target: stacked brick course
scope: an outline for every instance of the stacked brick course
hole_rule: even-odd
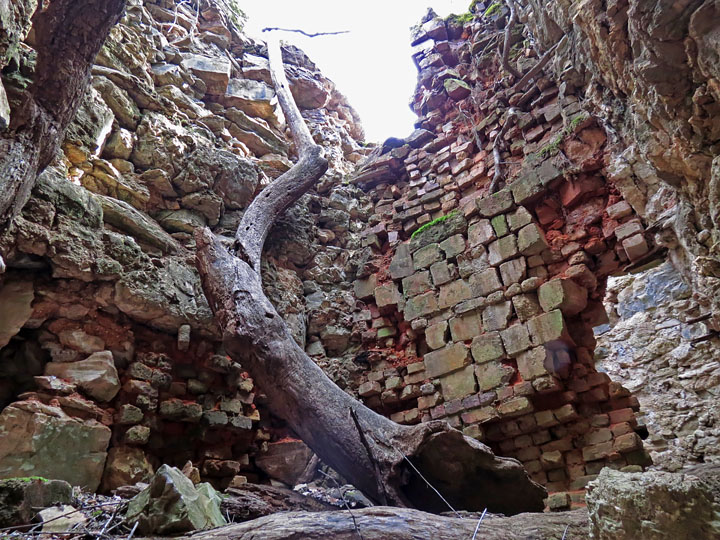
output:
[[[359,393],[368,405],[405,424],[442,418],[505,455],[521,460],[535,479],[554,491],[579,490],[605,466],[647,465],[634,414],[639,404],[626,390],[595,369],[593,328],[606,320],[602,300],[607,276],[629,264],[640,263],[651,251],[641,220],[618,194],[603,164],[608,138],[592,117],[583,111],[570,83],[541,78],[517,93],[503,81],[498,59],[479,56],[480,45],[491,37],[491,22],[477,18],[460,29],[456,22],[428,19],[414,37],[421,49],[415,56],[420,72],[414,105],[420,127],[400,146],[386,147],[361,168],[355,180],[375,201],[375,213],[365,237],[375,254],[374,273],[366,272],[354,285],[360,309],[356,315],[365,342],[377,346]],[[490,195],[489,186],[495,171],[493,148],[504,131],[502,166],[508,177],[507,187]],[[517,122],[501,132],[502,123],[511,121],[508,105],[518,105]]]

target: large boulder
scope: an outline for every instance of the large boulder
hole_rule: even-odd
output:
[[[114,364],[113,356],[110,351],[100,351],[91,355],[84,360],[73,362],[49,362],[45,368],[45,376],[55,376],[75,384],[91,397],[103,402],[109,402],[116,396],[121,387],[117,370]]]
[[[71,484],[94,492],[99,486],[106,457],[106,451],[111,435],[110,429],[95,420],[83,420],[69,416],[62,409],[35,401],[22,401],[11,404],[0,413],[0,478],[36,476],[64,480]]]
[[[141,482],[146,482],[153,476],[153,468],[147,457],[142,449],[134,447],[114,447],[109,450],[101,488],[103,492],[109,492],[122,486],[131,486]]]
[[[590,517],[590,536],[598,540],[687,540],[720,538],[720,504],[714,500],[711,486],[696,476],[655,471],[642,473],[625,473],[604,468],[597,479],[589,484],[586,499]]]
[[[39,508],[45,508],[51,505],[60,504],[69,504],[73,499],[72,488],[69,483],[61,480],[49,480],[38,477],[26,477],[24,478],[13,478],[0,481],[0,527],[8,527],[30,523]]]
[[[162,465],[155,474],[147,487],[130,501],[125,520],[130,525],[138,524],[137,530],[141,534],[170,534],[212,528],[227,524],[220,510],[220,497],[210,485],[205,483],[197,486],[178,469],[167,465]]]
[[[290,486],[294,486],[308,465],[313,455],[312,450],[305,445],[302,441],[296,440],[286,440],[268,444],[267,451],[257,456],[255,462],[258,467],[272,478],[279,480]]]
[[[16,335],[32,314],[32,309],[31,305],[34,298],[34,289],[32,281],[22,280],[16,281],[9,281],[0,287],[0,320],[0,348],[4,347],[14,335]]]

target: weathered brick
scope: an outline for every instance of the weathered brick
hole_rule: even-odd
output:
[[[526,225],[532,222],[532,216],[525,207],[521,206],[514,213],[508,214],[507,219],[510,230],[514,232],[520,229]]]
[[[444,285],[440,287],[438,306],[442,309],[454,306],[459,303],[472,297],[472,293],[470,287],[466,281],[462,279],[460,279]]]
[[[512,297],[512,301],[515,312],[520,320],[520,321],[525,322],[534,317],[541,314],[542,310],[537,299],[537,295],[532,293],[520,294]]]
[[[432,285],[430,281],[430,271],[421,271],[407,277],[402,280],[402,284],[403,292],[406,297],[411,297],[426,292],[432,288]]]
[[[474,273],[482,271],[488,268],[489,265],[487,252],[486,252],[484,247],[480,245],[473,248],[467,252],[457,256],[458,270],[461,278],[467,278]]]
[[[522,353],[516,358],[519,372],[521,376],[524,380],[532,380],[549,374],[545,366],[547,354],[545,349],[543,346],[534,348]]]
[[[447,400],[462,398],[477,391],[477,386],[473,369],[473,366],[469,366],[450,374],[440,377],[441,390],[443,397]]]
[[[443,261],[439,261],[430,266],[430,271],[434,285],[439,287],[439,286],[451,281],[457,277],[457,272],[454,264]]]
[[[467,230],[467,222],[461,212],[455,212],[451,214],[447,214],[448,217],[442,221],[435,223],[424,230],[418,233],[411,239],[409,247],[411,252],[413,253],[425,246],[439,243],[453,235],[462,233]]]
[[[529,320],[527,324],[533,345],[540,345],[557,340],[561,340],[569,344],[574,344],[569,336],[564,319],[560,310],[554,310],[550,312],[540,315]]]
[[[487,422],[499,418],[499,416],[495,408],[491,406],[481,408],[468,411],[461,414],[462,421],[466,424],[474,424]]]
[[[540,457],[540,461],[542,466],[544,470],[559,468],[564,467],[564,462],[562,453],[557,450],[552,451],[543,452]]]
[[[565,315],[570,316],[580,313],[587,306],[588,290],[576,284],[573,280],[560,278],[551,280],[541,285],[538,290],[538,296],[539,302],[544,311],[548,312],[558,309]]]
[[[503,263],[500,266],[500,273],[502,278],[503,284],[507,287],[513,284],[520,283],[525,278],[527,266],[525,257],[520,257]]]
[[[454,258],[459,254],[464,252],[466,247],[464,238],[461,234],[456,234],[439,243],[440,248],[445,254],[446,258]]]
[[[498,413],[503,417],[513,417],[518,416],[532,412],[534,408],[531,402],[525,397],[519,397],[506,402],[502,403],[497,406]]]
[[[378,307],[393,306],[402,301],[402,296],[399,292],[397,286],[391,282],[382,285],[376,288],[374,292],[376,303]]]
[[[389,272],[392,279],[397,280],[412,275],[414,271],[414,267],[408,244],[399,244],[396,249],[395,254],[392,259],[391,263],[389,267]]]
[[[597,444],[603,442],[609,441],[613,438],[612,431],[608,428],[603,428],[599,429],[595,429],[585,434],[584,439],[585,444],[590,445]]]
[[[510,234],[491,243],[488,249],[488,261],[492,266],[496,266],[502,262],[517,256],[518,252],[517,238],[514,234]],[[520,233],[524,230],[523,228]]]
[[[354,292],[356,297],[361,300],[365,300],[369,298],[373,297],[375,289],[377,286],[377,275],[372,275],[367,278],[363,279],[359,279],[354,282]]]
[[[438,349],[444,347],[446,343],[446,339],[448,324],[445,320],[438,323],[428,326],[425,331],[426,341],[427,345],[432,349]]]
[[[488,243],[496,238],[494,231],[488,219],[482,219],[468,227],[468,238],[470,246],[472,247],[483,244],[483,245]]]
[[[434,378],[439,376],[462,368],[468,365],[471,360],[468,348],[462,343],[455,343],[444,348],[425,354],[424,361],[426,368],[426,373],[428,378]]]
[[[418,398],[418,408],[422,410],[431,408],[437,405],[442,399],[441,393],[437,392],[426,396],[422,396]]]
[[[606,210],[609,218],[613,220],[618,220],[624,217],[626,217],[632,214],[632,209],[629,204],[625,201],[621,201],[606,208]]]
[[[627,238],[622,241],[622,245],[629,259],[633,261],[638,259],[645,255],[650,250],[643,234],[637,234]]]
[[[437,299],[434,292],[431,291],[411,298],[406,301],[404,308],[404,316],[405,320],[410,321],[417,318],[431,314],[438,310]]]
[[[510,382],[515,372],[512,367],[504,365],[499,361],[491,361],[486,363],[475,365],[475,373],[479,386],[480,391],[485,391],[494,389],[505,385]]]
[[[452,336],[453,341],[463,341],[471,339],[478,335],[482,332],[482,328],[480,316],[476,313],[469,313],[462,316],[455,317],[449,320],[450,331]]]
[[[469,283],[473,296],[486,296],[496,291],[502,290],[502,285],[498,276],[497,270],[494,268],[489,268],[485,270],[471,275],[469,279]]]
[[[585,446],[582,451],[583,460],[587,462],[598,460],[608,457],[613,451],[613,442],[609,441],[589,446]]]
[[[379,382],[375,381],[367,381],[359,386],[358,392],[361,397],[368,397],[380,394],[382,390],[382,387]]]
[[[483,310],[482,318],[484,331],[488,332],[496,330],[500,330],[506,328],[509,319],[512,313],[511,303],[509,300],[488,306]]]
[[[491,219],[491,224],[495,233],[498,238],[506,235],[509,231],[505,215],[501,214]]]
[[[622,224],[617,227],[614,232],[617,239],[622,240],[631,236],[644,232],[644,228],[640,222],[636,220],[632,220]]]
[[[420,270],[428,267],[435,262],[442,260],[442,253],[437,243],[433,243],[421,248],[413,254],[413,262],[415,270]]]
[[[471,347],[472,355],[476,363],[483,363],[504,357],[505,353],[499,332],[489,332],[485,334],[474,337]]]
[[[636,433],[632,432],[617,437],[613,442],[613,450],[621,453],[625,453],[637,450],[642,448],[642,441]]]
[[[522,324],[516,324],[500,332],[504,347],[507,354],[513,357],[522,352],[530,348],[531,344],[528,332],[526,326]]]
[[[538,255],[546,249],[549,248],[543,232],[535,223],[530,223],[519,230],[517,234],[518,238],[517,246],[520,253],[526,256]]]
[[[476,200],[476,204],[481,217],[489,218],[507,212],[513,208],[513,200],[512,193],[507,189],[503,189],[498,192]]]

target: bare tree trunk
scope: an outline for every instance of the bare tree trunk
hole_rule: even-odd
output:
[[[11,108],[9,129],[0,132],[0,227],[6,226],[11,219],[17,216],[29,198],[38,173],[48,165],[57,150],[65,131],[75,114],[88,85],[92,64],[111,28],[119,19],[125,5],[125,0],[53,0],[38,8],[32,19],[33,37],[32,45],[38,53],[32,82],[27,90],[7,88]],[[24,36],[13,36],[16,41]]]
[[[238,257],[232,256],[209,229],[196,229],[197,263],[205,294],[223,332],[223,340],[228,354],[243,365],[266,394],[271,412],[286,421],[319,457],[374,500],[387,504],[416,507],[433,511],[446,511],[449,504],[462,509],[495,511],[510,514],[526,511],[542,511],[545,489],[531,481],[519,461],[495,456],[488,447],[439,421],[425,423],[411,427],[399,425],[372,411],[338,388],[293,340],[286,325],[263,292],[260,274],[260,262],[264,241],[273,223],[283,211],[314,185],[327,169],[327,162],[322,156],[322,149],[314,143],[286,84],[279,45],[270,43],[270,62],[274,85],[299,153],[298,162],[256,197],[246,212],[237,232]],[[430,489],[418,471],[433,484],[446,500]],[[410,466],[405,456],[411,459],[417,470]]]
[[[523,514],[511,517],[486,516],[478,526],[478,519],[467,517],[460,518],[432,515],[415,510],[378,507],[360,510],[328,512],[290,512],[274,514],[240,524],[235,524],[208,531],[200,532],[191,536],[191,540],[289,540],[300,538],[307,540],[412,540],[421,539],[444,540],[503,540],[555,540],[588,538],[588,517],[586,509],[569,512],[537,514]]]

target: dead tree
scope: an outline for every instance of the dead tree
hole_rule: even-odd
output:
[[[488,447],[452,428],[445,421],[434,421],[410,427],[399,425],[369,409],[336,386],[294,341],[284,322],[263,292],[260,271],[261,256],[266,237],[276,219],[319,180],[329,166],[321,148],[315,143],[290,93],[284,70],[279,43],[269,40],[270,74],[299,155],[295,165],[262,191],[249,206],[237,230],[236,255],[232,255],[208,228],[196,229],[197,264],[206,296],[223,333],[223,340],[227,353],[247,370],[267,396],[270,411],[288,424],[322,460],[377,502],[443,512],[450,506],[474,510],[485,509],[509,514],[542,510],[545,489],[531,481],[519,461],[495,456]]]
[[[291,512],[277,513],[253,520],[193,534],[186,540],[289,540],[299,538],[306,540],[357,540],[361,537],[365,540],[415,540],[419,538],[437,540],[524,540],[572,539],[588,538],[588,515],[586,510],[576,510],[569,512],[534,514],[524,514],[511,517],[487,516],[479,523],[479,518],[468,516],[461,517],[437,516],[415,510],[377,507],[352,511],[318,512]]]
[[[93,62],[113,25],[118,21],[125,6],[125,0],[55,0],[40,3],[34,15],[25,12],[24,17],[32,16],[33,38],[31,44],[37,53],[32,83],[27,89],[7,88],[10,107],[10,123],[6,130],[0,132],[0,229],[5,227],[22,209],[29,198],[37,176],[52,160],[64,136],[65,130],[73,118],[87,89]],[[24,35],[10,35],[12,44],[22,40]],[[0,66],[5,64],[0,57]]]

